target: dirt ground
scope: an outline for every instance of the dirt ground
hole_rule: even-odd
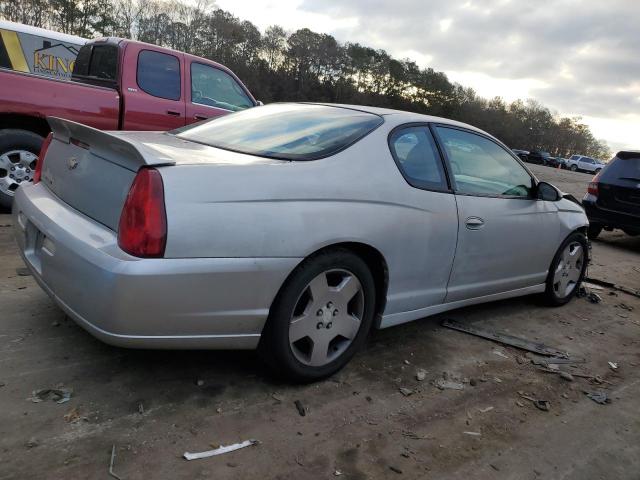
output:
[[[313,385],[293,386],[274,382],[252,352],[133,351],[111,347],[98,342],[65,317],[29,276],[20,276],[16,270],[23,266],[13,241],[10,215],[2,214],[0,224],[0,479],[107,479],[112,446],[116,446],[114,471],[121,479],[291,479],[321,478],[546,479],[639,479],[640,472],[640,299],[621,292],[593,290],[603,298],[599,305],[582,298],[556,309],[544,307],[532,296],[458,310],[374,333],[364,350],[336,377]],[[446,317],[542,342],[587,360],[583,364],[559,366],[569,372],[600,376],[600,381],[576,376],[573,382],[540,370],[521,351],[439,326]],[[593,245],[593,262],[588,275],[640,290],[640,237],[632,238],[617,232],[606,232]],[[581,198],[591,176],[533,166],[538,176]],[[261,444],[221,456],[188,462],[181,457],[185,451],[196,452],[249,439],[257,439]],[[74,390],[71,400],[63,404],[29,401],[32,391],[60,384]],[[439,390],[433,383],[444,376],[463,382],[463,390]],[[602,406],[586,396],[584,392],[605,391],[612,402]],[[549,411],[541,411],[517,392],[549,402]],[[300,416],[293,401],[301,400],[307,415]],[[423,382],[415,379],[418,368],[428,371]],[[414,393],[405,397],[399,388],[411,389]],[[618,364],[614,371],[607,362]]]

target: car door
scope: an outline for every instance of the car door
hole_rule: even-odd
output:
[[[535,199],[535,180],[522,164],[501,145],[489,137],[467,130],[450,126],[436,125],[434,129],[451,171],[452,180],[458,211],[458,239],[455,258],[447,290],[446,302],[450,302],[511,291],[543,283],[557,246],[560,227],[557,209],[553,203]]]
[[[388,139],[390,151],[398,169],[410,187],[393,192],[402,203],[414,207],[400,231],[388,232],[395,245],[401,245],[393,259],[395,270],[390,273],[390,288],[388,294],[387,312],[405,312],[443,303],[456,247],[458,224],[456,202],[447,177],[443,162],[428,124],[405,124],[394,128]],[[398,225],[403,225],[402,220],[398,219]]]
[[[254,102],[240,83],[226,71],[208,64],[194,61],[188,61],[189,65],[188,86],[188,99],[186,109],[187,123],[197,122],[255,106]]]
[[[594,171],[594,164],[595,164],[594,160],[588,157],[582,157],[579,162],[578,164],[578,168],[585,171],[590,172]]]
[[[122,77],[123,109],[123,130],[157,130],[162,131],[171,130],[185,125],[185,110],[184,89],[182,85],[183,55],[177,52],[170,53],[154,50],[143,44],[130,44],[126,46],[125,55],[131,68],[125,68]]]

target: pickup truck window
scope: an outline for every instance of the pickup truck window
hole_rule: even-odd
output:
[[[104,45],[102,46],[94,46],[93,48],[91,60],[89,67],[89,76],[96,78],[115,81],[117,78],[117,47]]]
[[[236,111],[255,106],[249,98],[235,79],[225,72],[216,68],[195,62],[191,64],[191,95],[193,103]]]
[[[181,80],[179,59],[175,56],[154,51],[148,50],[142,50],[139,54],[137,68],[137,84],[143,91],[153,96],[173,100],[179,100],[181,96],[181,90],[180,86]]]
[[[95,83],[99,85],[111,85],[117,81],[117,71],[118,49],[116,45],[94,45],[90,44],[81,48],[76,59],[73,71],[72,78],[75,80],[87,83]]]

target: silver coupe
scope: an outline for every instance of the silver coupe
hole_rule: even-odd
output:
[[[41,152],[34,184],[18,189],[14,205],[15,232],[22,256],[39,284],[71,318],[101,340],[118,346],[153,348],[257,349],[276,371],[300,382],[331,375],[351,359],[372,328],[385,328],[463,306],[535,293],[543,294],[551,305],[563,305],[576,294],[588,263],[587,218],[576,200],[535,177],[505,145],[478,128],[446,119],[371,107],[319,104],[274,104],[244,111],[171,132],[103,132],[72,122],[51,117],[52,132]]]

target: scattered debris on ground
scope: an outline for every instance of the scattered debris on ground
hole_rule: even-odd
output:
[[[640,291],[618,284],[590,277],[585,279],[587,282],[609,288],[626,293],[633,296],[640,298]]]
[[[550,407],[550,402],[546,400],[543,400],[537,399],[528,395],[521,391],[517,393],[523,398],[532,402],[536,408],[537,408],[543,411],[549,411]]]
[[[31,273],[28,268],[24,267],[18,267],[20,268],[16,268],[16,274],[19,276],[31,276]]]
[[[112,450],[108,472],[110,476],[117,479],[118,480],[122,480],[122,478],[115,473],[113,469],[114,465],[115,457],[115,453],[116,449],[115,445],[116,444],[112,445]]]
[[[294,403],[300,416],[306,416],[306,409],[303,404],[300,400],[295,400]]]
[[[30,400],[34,403],[39,403],[44,401],[51,400],[59,404],[67,403],[71,398],[73,391],[74,390],[65,388],[61,384],[55,388],[49,388],[37,390],[34,390],[31,397],[27,399]]]
[[[434,386],[441,390],[449,389],[456,390],[464,390],[464,383],[451,379],[449,374],[445,372],[442,377],[434,381]]]
[[[67,413],[63,416],[64,420],[68,423],[74,423],[81,419],[82,418],[78,409],[78,407],[74,407]]]
[[[605,391],[601,390],[596,391],[594,392],[590,392],[585,390],[584,392],[587,396],[589,398],[595,402],[599,404],[604,405],[611,403],[611,399],[610,399]]]
[[[424,381],[426,379],[427,371],[423,369],[418,369],[416,372],[416,380],[422,382],[420,381]]]
[[[402,395],[407,396],[413,395],[416,392],[412,389],[411,389],[404,387],[400,387],[399,390]]]
[[[587,296],[587,298],[591,303],[598,304],[602,302],[602,298],[596,293],[594,292],[590,292]]]
[[[615,362],[613,362],[609,361],[608,364],[611,369],[615,371],[616,370],[618,369],[618,364]]]
[[[494,341],[517,348],[539,354],[549,356],[568,358],[568,354],[564,352],[539,342],[535,342],[522,338],[486,329],[482,329],[474,326],[462,324],[453,320],[447,319],[441,323],[442,326],[459,331]]]
[[[243,442],[234,444],[227,446],[222,446],[222,445],[218,448],[211,450],[202,452],[194,453],[184,452],[183,457],[187,460],[192,460],[206,458],[223,454],[247,447],[256,445],[260,442],[254,439],[250,439]]]

